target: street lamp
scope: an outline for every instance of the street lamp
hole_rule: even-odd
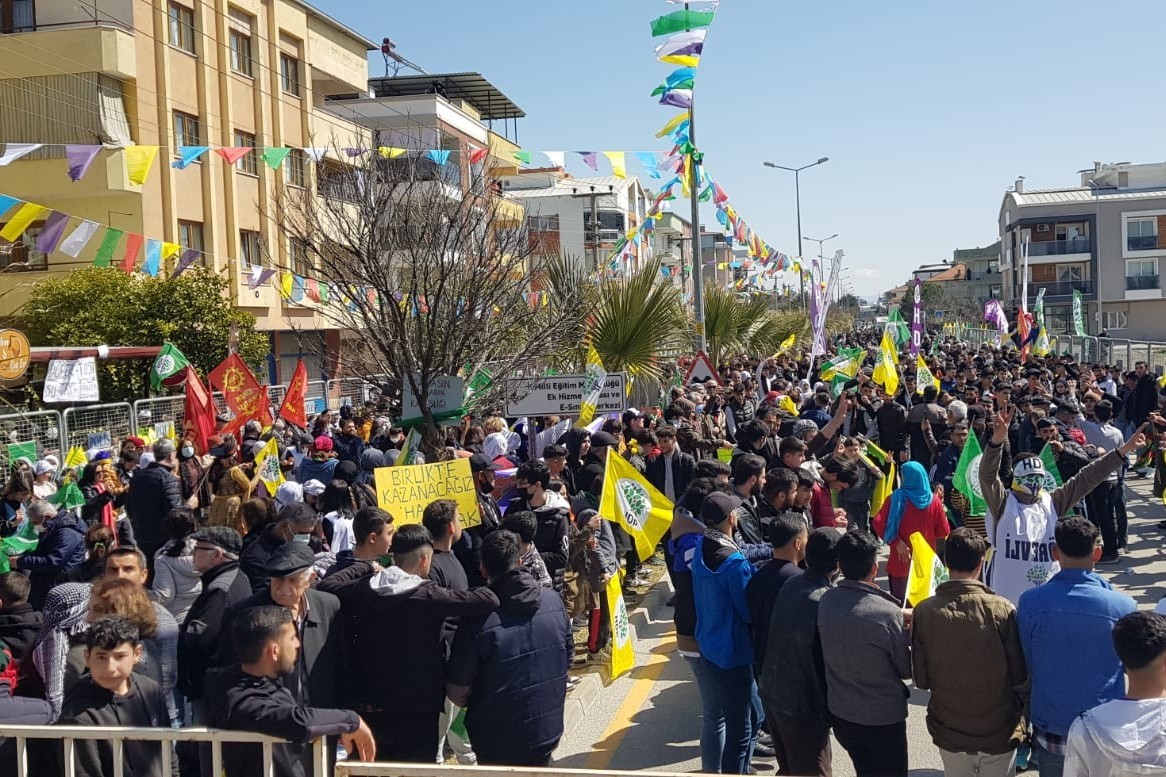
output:
[[[798,239],[797,251],[800,256],[802,249],[802,240],[800,210],[800,172],[826,162],[830,159],[824,156],[812,163],[797,168],[789,167],[770,162],[762,163],[767,167],[793,172],[795,176],[795,190],[797,217]],[[802,306],[804,311],[806,306],[804,275],[799,274],[801,289]]]
[[[819,243],[819,256],[821,270],[823,274],[825,273],[824,254],[823,247],[825,243],[838,237],[838,233],[834,233],[828,237],[821,240],[809,237],[804,238],[805,241],[810,242],[815,242]],[[801,250],[801,246],[799,244],[799,251]]]

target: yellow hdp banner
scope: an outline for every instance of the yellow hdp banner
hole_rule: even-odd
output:
[[[918,389],[921,390],[930,385],[935,387],[938,391],[939,387],[939,383],[929,368],[921,355],[917,355],[917,361],[916,368],[917,376],[916,380]]]
[[[641,560],[646,560],[654,554],[656,546],[671,526],[673,504],[641,475],[630,463],[620,456],[608,453],[599,512],[603,518],[618,523],[635,541],[637,552]]]
[[[255,460],[256,470],[269,493],[274,495],[277,489],[285,480],[280,467],[280,453],[277,439],[273,437],[256,453]]]
[[[599,399],[607,380],[607,373],[598,354],[593,345],[589,345],[582,390],[582,399],[579,416],[576,422],[575,427],[586,427],[593,419]]]
[[[26,202],[16,212],[0,232],[0,236],[9,242],[15,242],[33,222],[41,218],[48,212],[48,207]]]
[[[795,344],[797,335],[795,333],[790,335],[781,342],[777,351],[774,355],[775,358],[782,353],[789,350]]]
[[[909,606],[914,607],[934,594],[939,584],[948,580],[948,570],[920,532],[915,532],[909,537],[912,551],[912,559],[907,586],[907,602]]]
[[[872,493],[870,504],[870,515],[875,517],[881,509],[883,505],[894,489],[895,473],[895,463],[892,459],[889,464],[889,471],[882,480],[878,480],[875,484]]]
[[[127,173],[130,182],[139,185],[144,183],[159,152],[159,146],[149,146],[135,145],[125,148]]]
[[[85,451],[78,445],[71,446],[66,455],[63,465],[64,469],[71,469],[84,466],[87,462]]]
[[[632,669],[635,663],[634,650],[626,606],[622,593],[621,574],[617,572],[607,583],[606,594],[610,619],[611,641],[611,653],[610,678],[614,679]]]
[[[888,349],[890,338],[889,333],[885,333],[882,342],[872,376],[874,381],[884,386],[888,394],[893,396],[897,391],[899,384],[899,379],[897,369],[897,356],[892,342]]]
[[[397,525],[421,523],[423,511],[431,502],[440,499],[451,499],[458,503],[462,526],[470,527],[478,525],[481,521],[476,492],[468,458],[460,458],[431,464],[383,467],[373,470],[378,506],[390,513]]]

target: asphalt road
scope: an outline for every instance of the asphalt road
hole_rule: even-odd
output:
[[[600,690],[588,703],[583,720],[564,736],[555,759],[555,766],[566,768],[691,772],[699,771],[699,696],[686,661],[674,655],[675,642],[670,609],[664,606],[668,584],[666,578],[631,618],[637,630],[637,665],[632,671]],[[1133,596],[1142,607],[1151,608],[1166,594],[1166,554],[1162,549],[1166,534],[1154,525],[1166,516],[1162,502],[1150,498],[1151,478],[1131,480],[1127,485],[1127,505],[1130,516],[1129,549],[1119,565],[1098,568],[1114,587]],[[911,776],[942,776],[942,763],[924,725],[928,692],[913,689],[908,721]],[[838,777],[854,777],[853,767],[844,750],[835,744],[833,751],[834,774]],[[753,763],[760,774],[773,773],[774,760],[758,758]]]

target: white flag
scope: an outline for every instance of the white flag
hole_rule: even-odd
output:
[[[561,168],[565,168],[565,151],[545,151],[544,155],[551,161],[552,165]]]
[[[0,157],[0,166],[5,166],[18,159],[42,147],[43,144],[37,143],[7,143],[4,152]]]
[[[59,249],[61,252],[73,258],[77,258],[80,253],[99,228],[99,224],[95,222],[86,220],[76,227],[70,235],[60,244]]]
[[[320,163],[325,157],[328,151],[328,147],[305,147],[301,149],[306,156],[316,163]]]

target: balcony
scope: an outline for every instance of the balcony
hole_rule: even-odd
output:
[[[1065,281],[1046,283],[1030,281],[1028,286],[1030,300],[1034,300],[1041,288],[1045,289],[1045,298],[1071,296],[1074,290],[1081,292],[1086,298],[1095,294],[1095,280],[1085,280]]]
[[[1155,250],[1158,246],[1158,238],[1155,234],[1145,236],[1127,236],[1127,251],[1138,251]]]
[[[1045,241],[1028,243],[1028,257],[1049,256],[1058,256],[1090,252],[1090,238],[1073,238],[1075,239]]]
[[[1126,276],[1126,291],[1134,291],[1155,290],[1160,288],[1159,281],[1159,275],[1153,275]]]

